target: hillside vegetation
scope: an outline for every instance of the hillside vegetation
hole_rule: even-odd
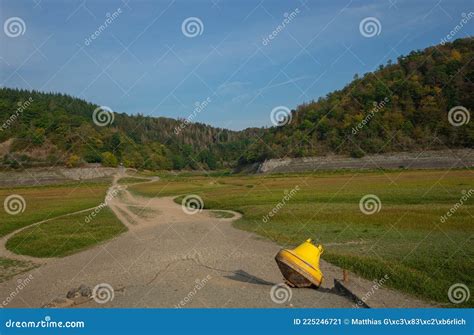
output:
[[[389,63],[372,73],[367,73],[361,79],[356,75],[351,83],[341,90],[329,94],[325,97],[302,105],[292,112],[291,121],[286,125],[268,129],[263,137],[251,145],[241,158],[240,163],[250,163],[278,157],[300,157],[324,155],[328,153],[349,154],[354,157],[359,157],[369,153],[378,153],[427,149],[474,147],[474,126],[472,122],[456,127],[448,122],[448,111],[455,106],[463,106],[472,112],[474,105],[474,38],[458,39],[453,43],[412,52],[407,56],[399,57],[397,65]]]
[[[341,90],[333,92],[318,100],[303,104],[292,111],[290,122],[279,127],[246,129],[242,131],[233,131],[191,122],[160,117],[132,116],[115,111],[113,123],[101,127],[93,122],[93,112],[99,106],[59,93],[46,93],[6,88],[0,88],[0,148],[1,166],[14,168],[44,165],[57,165],[78,166],[84,163],[100,163],[106,166],[115,166],[121,163],[128,167],[151,169],[214,169],[263,161],[270,158],[315,156],[333,153],[360,157],[367,153],[470,147],[474,147],[474,127],[472,122],[456,127],[448,122],[448,111],[456,105],[472,110],[474,106],[474,39],[465,38],[446,45],[427,48],[398,58],[398,63],[382,66],[375,72],[366,74],[360,78],[356,75],[353,81]]]
[[[248,145],[252,137],[261,130],[251,129],[239,132],[213,127],[199,123],[193,123],[161,117],[157,118],[140,115],[130,116],[126,114],[114,112],[114,119],[112,123],[101,126],[93,122],[93,113],[99,106],[59,93],[43,93],[34,91],[0,88],[0,120],[4,123],[0,127],[0,154],[3,158],[2,162],[3,166],[16,168],[21,167],[64,164],[71,167],[87,163],[101,163],[106,166],[116,166],[121,163],[128,167],[150,169],[214,169],[224,167],[237,160],[242,152]]]

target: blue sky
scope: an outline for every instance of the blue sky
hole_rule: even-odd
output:
[[[4,29],[0,33],[0,85],[66,93],[124,113],[185,118],[192,114],[196,103],[210,98],[210,103],[192,120],[230,129],[271,125],[270,112],[274,107],[282,105],[291,108],[340,88],[352,80],[355,73],[363,74],[414,49],[420,49],[439,43],[461,20],[464,15],[474,11],[474,2],[465,0],[375,1],[264,1],[254,0],[172,1],[120,1],[0,0],[0,20]],[[4,23],[11,17],[21,18],[26,27],[18,37],[6,36]],[[182,24],[189,16],[201,20],[197,36],[188,37],[183,33]],[[375,37],[364,37],[360,30],[360,22],[366,18],[378,19]],[[474,18],[455,34],[455,38],[473,36]],[[115,19],[104,28],[106,17],[115,13]],[[289,14],[292,19],[281,29],[277,28]],[[85,40],[99,30],[98,36],[87,45]],[[264,44],[263,39],[272,33],[275,37]]]

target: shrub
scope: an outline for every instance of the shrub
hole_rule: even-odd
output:
[[[82,161],[80,157],[74,154],[71,154],[66,162],[66,166],[69,168],[77,167],[81,165],[82,163]]]
[[[115,167],[118,165],[118,161],[114,154],[113,154],[110,152],[105,152],[101,154],[102,158],[102,165],[108,167]]]

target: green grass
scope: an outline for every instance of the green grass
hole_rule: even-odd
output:
[[[170,178],[155,183],[132,186],[132,191],[145,196],[158,196],[185,194],[199,194],[203,199],[207,209],[232,209],[244,214],[243,218],[235,223],[236,227],[263,235],[285,246],[295,246],[310,237],[323,245],[328,244],[322,257],[333,263],[353,271],[371,280],[389,276],[387,285],[425,299],[456,307],[474,307],[473,298],[460,305],[449,304],[447,293],[449,287],[456,283],[465,283],[474,293],[474,234],[474,197],[469,198],[445,223],[440,223],[440,217],[459,201],[464,190],[474,189],[473,171],[465,169],[452,171],[385,171],[241,176],[227,177],[209,177],[199,176]],[[376,194],[383,204],[379,213],[366,215],[359,210],[359,201],[365,194]],[[300,190],[269,220],[262,219],[297,185]]]
[[[98,183],[79,183],[49,186],[9,188],[4,188],[0,189],[0,200],[2,204],[7,196],[14,194],[18,194],[24,198],[26,205],[24,212],[14,215],[9,214],[1,208],[0,213],[0,237],[8,234],[18,229],[46,219],[85,209],[99,205],[105,198],[106,191],[110,184],[105,182]]]
[[[0,282],[5,281],[19,274],[30,270],[36,267],[33,263],[26,261],[15,260],[7,258],[0,257]]]
[[[6,247],[14,253],[28,255],[36,257],[62,257],[79,251],[101,242],[108,240],[126,231],[126,228],[108,208],[104,208],[99,211],[97,215],[89,220],[85,219],[90,213],[87,212],[60,218],[28,228],[12,236],[7,242]]]
[[[130,184],[144,182],[148,181],[150,179],[138,177],[123,177],[125,178],[120,178],[118,181],[119,184]]]
[[[221,218],[225,219],[234,217],[234,214],[225,211],[213,210],[211,211],[211,215],[212,215],[217,218]]]

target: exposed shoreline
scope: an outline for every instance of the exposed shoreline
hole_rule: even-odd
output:
[[[273,159],[267,160],[259,165],[257,171],[259,173],[287,173],[317,171],[347,169],[359,169],[363,170],[372,169],[435,169],[468,168],[474,167],[474,149],[457,149],[455,150],[425,151],[415,152],[408,152],[368,155],[361,158],[354,158],[345,156],[331,155],[320,157],[309,157],[295,158]]]

